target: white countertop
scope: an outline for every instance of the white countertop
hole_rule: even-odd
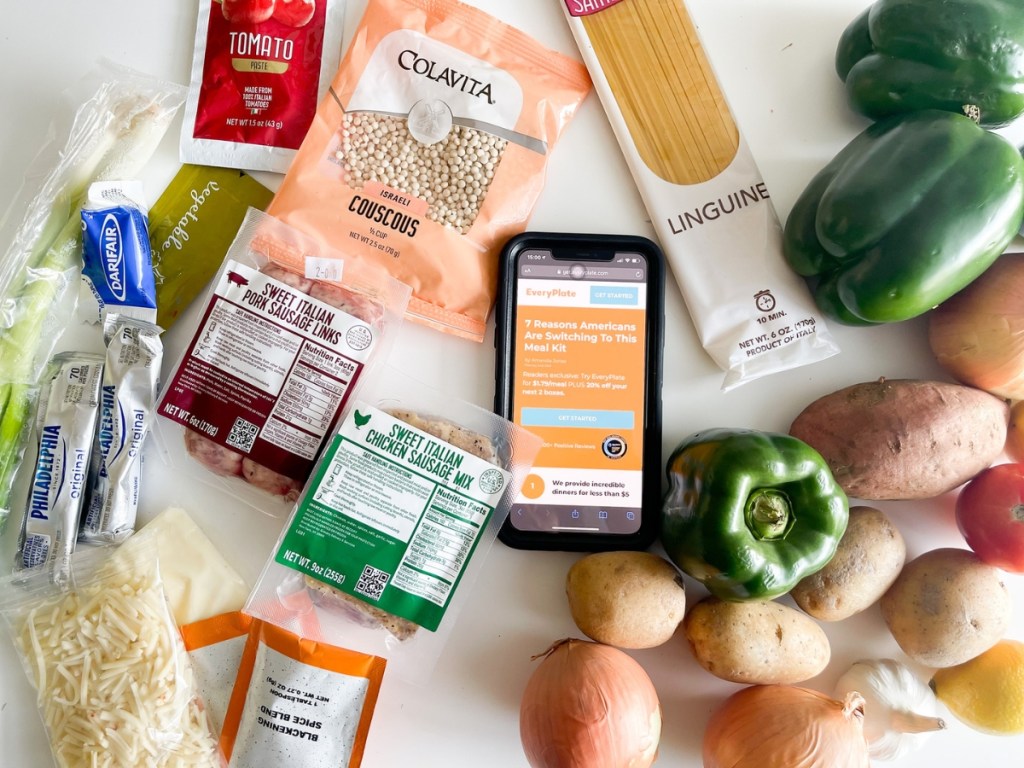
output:
[[[366,767],[526,766],[518,738],[518,700],[533,666],[529,658],[564,636],[580,636],[569,615],[562,584],[574,554],[513,551],[496,542],[463,610],[429,685],[420,688],[386,676],[363,759]],[[731,106],[759,164],[778,214],[784,217],[810,177],[867,123],[847,109],[832,63],[836,40],[847,23],[866,5],[866,0],[690,0],[689,5]],[[103,3],[52,0],[46,3],[8,2],[0,40],[0,209],[8,206],[55,113],[62,108],[60,92],[102,56],[181,83],[189,82],[197,2],[107,0]],[[867,329],[829,325],[843,352],[828,360],[721,392],[722,375],[700,347],[675,284],[670,279],[667,291],[663,439],[666,452],[690,432],[719,425],[786,431],[793,417],[812,399],[846,385],[879,377],[947,378],[930,357],[923,320]],[[590,95],[552,153],[546,187],[529,225],[531,229],[655,235],[596,96]],[[183,485],[157,460],[147,462],[141,516],[144,522],[169,505],[186,508],[245,579],[254,582],[283,524],[209,487]],[[658,766],[699,767],[702,733],[712,707],[740,687],[715,678],[696,664],[680,631],[666,646],[632,653],[651,676],[661,699],[665,722]],[[493,352],[490,334],[481,346],[406,323],[391,357],[396,366],[487,408],[493,398]],[[6,634],[0,640],[0,764],[30,768],[49,764],[49,752],[31,689]],[[1024,750],[1024,737],[983,736],[949,716],[949,728],[899,764],[908,768],[1003,763]],[[805,684],[827,692],[851,662],[864,657],[903,657],[875,607],[856,617],[825,628],[833,645],[829,669]],[[906,537],[909,557],[938,546],[965,547],[953,518],[953,495],[934,500],[881,504]],[[578,55],[557,0],[471,1],[563,53]],[[165,183],[177,168],[178,117],[147,173]],[[1007,575],[1016,611],[1008,636],[1024,639],[1024,577]],[[191,330],[182,322],[166,335],[166,365],[172,365]],[[362,12],[363,0],[348,0],[346,41]],[[691,603],[705,593],[694,581],[686,581]],[[4,558],[11,551],[11,525],[2,547]],[[259,177],[276,187],[277,177]],[[154,182],[153,200],[163,188]]]

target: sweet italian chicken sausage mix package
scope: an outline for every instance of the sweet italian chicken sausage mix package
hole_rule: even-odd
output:
[[[348,258],[373,265],[413,287],[407,316],[441,330],[480,341],[497,285],[497,253],[506,238],[523,230],[541,190],[551,149],[591,87],[583,65],[546,48],[519,31],[474,8],[452,0],[370,0],[327,96],[321,101],[315,119],[268,212],[343,251]]]

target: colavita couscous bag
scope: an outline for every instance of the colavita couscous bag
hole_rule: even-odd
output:
[[[591,86],[583,65],[544,47],[520,31],[456,0],[370,0],[327,96],[321,102],[312,125],[268,212],[289,224],[330,243],[348,257],[374,264],[413,287],[408,317],[453,334],[481,341],[497,284],[497,251],[507,238],[523,230],[542,188],[549,153]]]

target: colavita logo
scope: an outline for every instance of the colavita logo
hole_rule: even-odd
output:
[[[599,12],[616,4],[622,0],[565,0],[566,6],[571,16],[575,17],[588,15]]]
[[[491,92],[492,86],[456,69],[418,55],[415,50],[404,50],[399,54],[398,63],[401,68],[456,90],[485,100],[490,104],[494,103]]]
[[[103,221],[101,232],[105,280],[112,296],[120,301],[124,301],[126,297],[126,290],[125,267],[123,257],[123,239],[118,220],[113,214],[107,214]]]

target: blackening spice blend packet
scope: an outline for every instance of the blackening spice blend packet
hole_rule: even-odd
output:
[[[443,331],[480,342],[498,284],[498,251],[507,238],[522,231],[540,194],[551,150],[591,87],[585,68],[578,62],[540,45],[534,39],[473,7],[453,0],[369,0],[362,20],[302,146],[267,212],[343,250],[347,256],[390,274],[413,288],[408,317]]]
[[[200,0],[190,88],[180,142],[181,162],[284,173],[303,138],[339,57],[344,20],[344,0]]]
[[[209,617],[180,627],[180,631],[193,668],[195,682],[214,733],[220,735],[252,621],[251,617],[239,611],[233,611]]]
[[[256,620],[252,622],[221,734],[220,746],[230,768],[277,768],[281,766],[316,766],[324,768],[356,768],[360,765],[385,667],[384,659],[301,637],[271,624]]]

